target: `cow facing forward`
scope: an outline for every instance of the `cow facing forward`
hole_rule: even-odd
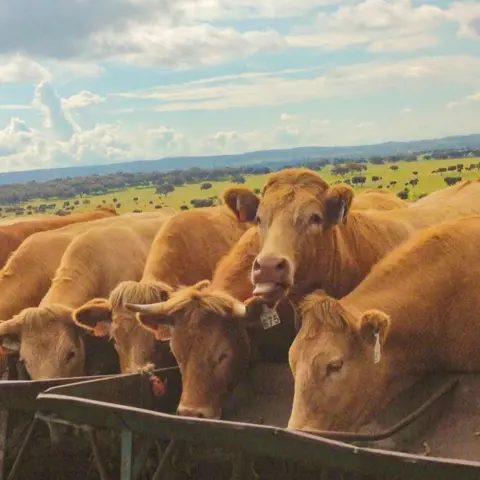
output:
[[[478,286],[480,282],[480,216],[446,222],[418,233],[379,262],[353,292],[339,300],[329,297],[322,291],[311,294],[302,304],[303,318],[302,326],[290,350],[290,364],[295,380],[294,402],[289,423],[290,428],[310,430],[339,430],[354,431],[367,422],[392,399],[427,372],[480,372],[480,352],[478,346],[480,331]]]
[[[269,175],[261,198],[245,187],[232,187],[224,193],[225,201],[241,220],[257,221],[262,241],[262,247],[252,266],[251,277],[255,287],[254,294],[274,297],[282,294],[294,284],[319,284],[327,292],[338,299],[352,291],[382,257],[417,231],[446,220],[480,213],[480,181],[468,181],[446,188],[411,205],[390,211],[355,211],[351,208],[354,197],[353,189],[346,185],[329,185],[314,171],[307,169],[287,169]]]

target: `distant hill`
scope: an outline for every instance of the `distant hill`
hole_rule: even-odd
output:
[[[4,173],[0,173],[0,185],[33,181],[42,182],[61,178],[108,174],[120,172],[131,173],[159,171],[165,171],[195,167],[205,169],[230,166],[235,167],[261,164],[267,166],[277,167],[286,164],[295,164],[313,158],[367,158],[373,156],[380,156],[447,149],[474,148],[480,148],[480,133],[460,136],[452,136],[436,139],[402,142],[388,142],[379,144],[358,146],[306,147],[257,151],[233,155],[170,157],[154,160],[143,160],[102,165],[80,166]]]

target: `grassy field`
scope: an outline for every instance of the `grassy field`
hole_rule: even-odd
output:
[[[351,178],[356,175],[361,175],[368,178],[362,188],[354,188],[358,191],[383,186],[384,190],[396,193],[405,188],[405,183],[415,177],[419,179],[418,185],[414,187],[408,186],[410,193],[409,201],[414,201],[422,194],[427,194],[445,187],[444,178],[448,176],[461,176],[463,180],[478,178],[480,174],[479,170],[456,172],[447,172],[442,175],[430,173],[441,167],[447,168],[449,166],[461,163],[466,167],[472,163],[480,163],[480,158],[466,158],[468,159],[426,160],[414,162],[397,162],[398,170],[394,171],[390,168],[392,164],[375,165],[367,164],[367,171],[345,175],[344,177],[336,176],[331,173],[331,166],[323,168],[320,172],[323,178],[330,183]],[[78,198],[80,203],[74,211],[84,211],[89,210],[99,205],[108,205],[121,204],[117,211],[121,213],[131,212],[134,210],[153,211],[156,205],[167,206],[179,209],[181,205],[185,204],[191,207],[190,202],[193,198],[204,198],[214,196],[221,197],[223,191],[232,184],[228,182],[212,182],[212,188],[207,190],[201,190],[201,183],[178,187],[166,197],[155,193],[155,188],[132,188],[97,196]],[[251,175],[246,177],[246,186],[253,188],[262,188],[265,181],[265,175]],[[42,203],[57,203],[57,208],[61,208],[65,200],[51,199],[33,201],[22,205],[26,208],[28,205],[37,206]],[[379,176],[383,179],[377,182],[372,182],[372,176]],[[391,181],[397,181],[395,187],[387,188]],[[86,199],[90,199],[90,204],[84,206],[83,202]],[[68,199],[71,203],[77,199]],[[413,175],[414,170],[418,175]],[[135,202],[134,198],[139,198]]]

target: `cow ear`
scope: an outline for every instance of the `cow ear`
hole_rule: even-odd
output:
[[[381,347],[384,345],[389,333],[391,322],[390,316],[379,310],[368,310],[361,315],[358,328],[361,339],[366,344],[374,347],[374,362],[377,363],[380,361]]]
[[[174,326],[175,322],[175,318],[162,312],[159,308],[159,304],[146,305],[130,304],[125,304],[124,307],[128,310],[136,313],[136,318],[139,324],[145,329],[154,334],[154,335],[157,340],[164,341],[169,340],[171,336],[171,330]]]
[[[0,357],[1,357],[18,353],[20,351],[21,341],[22,323],[23,325],[22,319],[17,317],[7,321],[2,322],[0,325]]]
[[[99,298],[91,300],[72,312],[72,316],[74,323],[83,329],[90,331],[96,336],[110,336],[111,325],[112,321],[112,309],[110,303],[105,299],[97,299]]]
[[[239,187],[231,187],[224,192],[223,197],[224,202],[233,212],[240,222],[254,222],[260,202],[260,198],[249,188],[237,186]]]
[[[342,223],[346,220],[348,214],[354,197],[354,191],[349,185],[334,185],[328,189],[325,203],[324,220],[325,218],[324,228],[326,229]]]

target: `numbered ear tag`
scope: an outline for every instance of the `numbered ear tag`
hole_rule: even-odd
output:
[[[275,309],[272,309],[265,305],[263,305],[263,311],[261,315],[260,314],[260,319],[262,323],[263,329],[266,330],[271,328],[281,323],[281,319]]]
[[[378,364],[381,358],[381,353],[380,336],[380,332],[375,332],[374,335],[375,339],[374,352],[374,364]]]

